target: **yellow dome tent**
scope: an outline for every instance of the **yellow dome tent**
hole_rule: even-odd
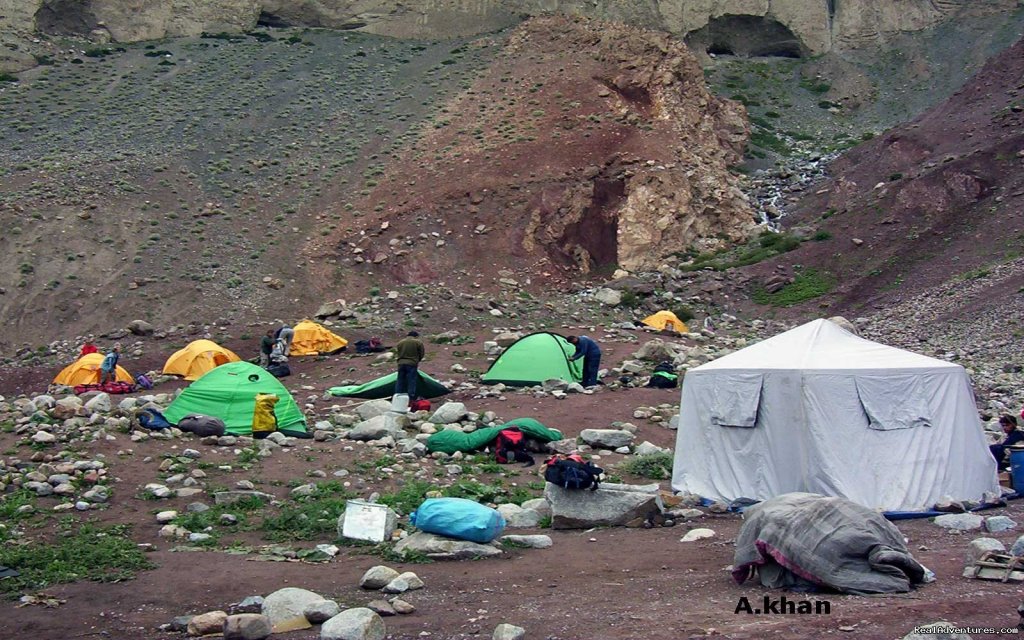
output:
[[[164,374],[183,376],[184,380],[194,381],[209,371],[223,364],[240,361],[239,357],[231,351],[210,340],[201,339],[192,342],[170,356],[165,363],[163,370]]]
[[[290,350],[290,356],[302,356],[334,353],[347,345],[348,341],[316,323],[308,320],[303,320],[294,327],[294,334]]]
[[[53,383],[69,386],[73,386],[85,384],[98,384],[100,380],[100,368],[105,355],[101,353],[92,353],[83,356],[65,368],[54,378]],[[134,383],[134,379],[130,373],[121,366],[116,366],[116,380],[130,383]]]
[[[646,325],[662,331],[673,331],[679,333],[684,333],[688,332],[688,328],[686,324],[679,319],[673,312],[665,310],[661,310],[643,320],[642,323]]]

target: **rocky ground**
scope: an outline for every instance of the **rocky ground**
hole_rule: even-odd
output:
[[[678,408],[678,391],[637,388],[655,363],[669,358],[685,369],[787,328],[782,321],[743,321],[720,315],[711,318],[715,330],[673,338],[608,324],[597,327],[567,324],[556,329],[591,334],[603,344],[608,383],[594,392],[548,387],[521,390],[479,387],[477,380],[502,337],[495,331],[460,331],[431,335],[424,369],[453,388],[445,416],[415,414],[408,430],[421,436],[398,440],[382,432],[365,441],[353,427],[374,412],[374,405],[323,396],[328,387],[383,375],[393,367],[383,356],[346,354],[293,361],[294,376],[283,379],[307,415],[314,440],[199,439],[187,434],[144,433],[132,423],[133,409],[148,401],[163,406],[183,383],[163,381],[149,394],[80,400],[62,393],[18,395],[13,376],[5,375],[2,428],[5,549],[42,555],[43,548],[90,555],[100,569],[48,562],[31,570],[29,582],[4,581],[5,592],[24,601],[5,605],[13,637],[55,638],[94,633],[113,638],[180,638],[183,632],[157,629],[179,616],[215,611],[238,612],[231,604],[289,587],[308,589],[346,609],[366,607],[382,612],[389,637],[487,638],[500,622],[524,628],[528,638],[797,638],[828,634],[897,639],[917,625],[947,619],[963,625],[1015,626],[1017,586],[960,578],[968,543],[979,534],[944,529],[926,520],[898,523],[916,557],[937,574],[937,581],[904,596],[879,599],[818,595],[831,603],[831,615],[794,618],[734,614],[740,596],[760,601],[761,587],[733,584],[727,572],[740,517],[688,504],[675,507],[672,526],[556,529],[544,508],[544,484],[532,468],[495,465],[487,455],[426,456],[418,441],[449,420],[464,429],[517,417],[535,417],[570,438],[583,437],[592,456],[613,482],[668,484],[660,451],[677,446],[670,420]],[[498,505],[516,526],[504,533],[549,536],[551,548],[531,548],[511,540],[489,549],[490,559],[427,562],[422,550],[403,559],[391,545],[353,545],[339,542],[336,522],[346,499],[375,497],[406,516],[430,490]],[[982,414],[1024,402],[997,366],[1001,353],[986,342],[968,354],[947,353],[975,368]],[[378,564],[417,574],[424,588],[390,596],[359,587],[363,574]],[[174,348],[158,326],[153,335],[139,336],[124,364],[135,372],[163,359]],[[894,317],[860,321],[862,332],[897,343],[918,338]],[[1017,538],[1015,526],[1001,531],[993,520],[991,536],[1009,548]],[[223,502],[236,491],[266,493],[265,501]],[[1021,521],[1023,507],[1012,504],[988,513]],[[681,542],[687,531],[711,528],[715,537]],[[55,374],[56,365],[25,365],[23,371]],[[321,638],[316,628],[281,637]],[[644,554],[623,553],[628,545],[643,545]],[[399,537],[411,529],[401,517]],[[413,611],[392,616],[389,607]]]

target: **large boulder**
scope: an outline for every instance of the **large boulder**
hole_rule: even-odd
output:
[[[492,557],[502,555],[503,551],[495,546],[448,538],[424,532],[418,532],[396,543],[394,550],[399,554],[403,554],[408,551],[423,554],[432,559],[439,560],[463,560]]]
[[[223,625],[223,640],[263,640],[272,634],[272,625],[269,618],[261,614],[245,613],[227,617]]]
[[[369,608],[360,607],[343,611],[325,622],[321,628],[320,640],[384,640],[386,633],[386,625],[380,616]]]
[[[593,447],[609,449],[613,450],[625,446],[629,446],[635,438],[634,434],[627,431],[614,429],[584,429],[580,435],[581,439],[587,444]]]
[[[600,288],[594,294],[594,298],[599,302],[604,305],[613,307],[619,305],[622,301],[622,292],[618,290],[609,288]]]
[[[187,628],[187,633],[192,636],[201,636],[216,633],[222,633],[227,616],[226,612],[218,610],[204,613],[193,617],[188,623]]]
[[[633,357],[638,359],[658,362],[669,361],[673,361],[679,354],[683,352],[683,346],[665,341],[659,338],[655,338],[644,344],[640,349],[633,353]]]
[[[435,424],[447,424],[457,422],[468,414],[465,404],[458,402],[446,402],[437,409],[428,421]]]
[[[383,398],[364,402],[355,409],[356,414],[363,420],[367,420],[390,412],[391,408],[391,401]]]
[[[132,334],[140,336],[146,336],[154,334],[155,329],[151,323],[137,319],[130,322],[127,328]]]
[[[356,424],[349,433],[347,437],[354,440],[365,441],[378,440],[390,436],[396,440],[407,437],[402,429],[410,423],[408,417],[398,414],[388,413],[377,416]]]
[[[86,402],[84,406],[88,411],[93,412],[105,413],[111,411],[111,403],[110,396],[106,393],[102,392],[97,394]]]
[[[305,629],[311,626],[304,614],[306,607],[314,603],[318,603],[326,599],[323,596],[314,592],[299,588],[287,587],[272,593],[265,598],[262,607],[262,614],[270,619],[275,634],[290,630]]]
[[[545,498],[550,502],[552,511],[552,529],[585,529],[600,526],[618,526],[640,517],[645,517],[652,512],[657,511],[658,485],[635,486],[627,485],[603,485],[597,491],[583,490],[568,490],[547,482],[544,492]]]
[[[365,572],[360,581],[360,587],[369,590],[379,590],[401,575],[399,572],[392,568],[382,565],[376,565]]]

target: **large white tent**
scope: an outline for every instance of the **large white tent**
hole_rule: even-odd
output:
[[[673,489],[729,502],[742,497],[763,500],[788,492],[802,491],[842,497],[873,509],[921,511],[945,497],[979,500],[984,492],[999,492],[995,462],[990,455],[976,409],[969,377],[961,366],[863,339],[826,320],[817,320],[690,370],[684,378],[672,482]]]

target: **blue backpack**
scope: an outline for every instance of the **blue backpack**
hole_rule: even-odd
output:
[[[149,390],[153,388],[153,384],[151,379],[145,374],[141,374],[136,377],[135,382],[138,387],[142,389]]]
[[[159,430],[168,428],[172,426],[169,422],[160,412],[153,408],[146,408],[141,411],[137,417],[140,425],[144,428],[152,430]]]

